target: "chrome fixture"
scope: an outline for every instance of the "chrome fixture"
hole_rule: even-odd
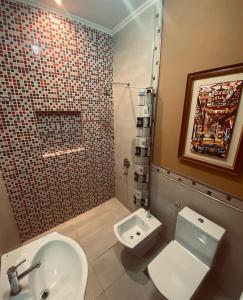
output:
[[[147,209],[146,212],[146,218],[151,218],[152,217],[151,213],[149,209]]]
[[[111,94],[109,89],[109,85],[111,86],[115,85],[113,86],[124,87],[130,87],[130,83],[116,82],[105,82],[104,95],[109,96],[113,95]]]
[[[123,165],[124,163],[124,167],[129,168],[130,166],[130,161],[126,158],[125,157],[124,161]]]
[[[105,82],[104,89],[104,95],[109,96],[113,95],[111,94],[113,93],[110,93],[109,89],[109,85],[112,86],[120,87],[124,87],[126,88],[139,90],[143,89],[142,87],[130,86],[132,85],[128,82]]]
[[[128,170],[130,166],[130,162],[126,157],[123,162],[123,166],[124,172],[122,174],[123,176],[127,176],[128,174]]]
[[[41,263],[39,262],[35,264],[19,275],[18,276],[17,268],[25,262],[26,262],[26,259],[25,259],[19,263],[19,264],[15,266],[11,266],[7,271],[7,273],[10,285],[11,295],[16,295],[21,291],[21,287],[19,281],[35,269],[40,267],[41,265]]]

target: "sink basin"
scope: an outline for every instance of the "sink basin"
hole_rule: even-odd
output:
[[[4,255],[2,259],[2,265],[1,276],[1,285],[3,288],[3,292],[0,296],[0,299],[12,300],[39,300],[43,299],[60,300],[80,300],[84,299],[85,289],[87,284],[88,270],[87,260],[83,249],[73,240],[57,233],[52,233],[31,243]],[[39,268],[34,270],[20,281],[22,288],[21,292],[16,297],[9,297],[9,285],[6,274],[7,268],[12,265],[16,265],[22,258],[26,258],[26,263],[19,269],[19,273],[38,262],[42,263]]]
[[[83,299],[87,278],[87,263],[85,266],[83,263],[84,254],[80,253],[80,248],[76,243],[71,240],[68,241],[64,240],[55,240],[47,243],[40,248],[32,260],[31,265],[41,261],[41,268],[29,274],[29,283],[34,299],[41,299],[40,296],[42,295],[50,297],[50,299],[64,300],[69,299]],[[86,274],[86,281],[82,280]]]

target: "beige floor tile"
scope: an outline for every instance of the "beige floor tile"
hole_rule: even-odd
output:
[[[79,243],[84,249],[86,254],[89,261],[92,262],[98,257],[104,253],[110,248],[116,244],[117,240],[115,236],[113,231],[113,227],[106,227],[102,228],[102,226],[99,231],[97,231],[89,236],[88,238],[84,239],[80,236]]]
[[[86,212],[73,219],[72,220],[72,225],[77,228],[80,226],[82,226],[88,222],[92,221],[92,222],[97,218],[98,218],[105,213],[109,212],[108,211],[102,207],[102,203],[101,205]]]
[[[113,226],[116,221],[115,216],[109,212],[104,210],[95,216],[93,213],[93,217],[88,218],[86,217],[84,222],[80,217],[79,221],[72,225],[75,230],[78,239],[78,243],[83,247],[87,255],[89,261],[91,262],[99,256],[106,252],[110,248],[118,242],[116,237],[114,233]],[[97,210],[100,208],[98,206]]]
[[[126,248],[122,245],[120,244],[118,245],[122,248],[121,251],[121,262],[124,268],[129,272],[129,271],[132,272],[144,271],[146,269],[147,265],[147,260],[143,257],[137,257],[133,254]]]
[[[114,283],[105,291],[107,295],[109,300],[128,300],[132,299],[147,300],[162,300],[163,298],[156,290],[147,276],[142,273],[133,273],[131,274],[125,273],[121,278]]]
[[[114,221],[115,223],[113,216],[108,212],[103,212],[103,213],[95,217],[93,216],[91,219],[83,221],[84,220],[80,220],[80,222],[73,225],[74,230],[76,231],[81,240],[85,240],[89,238],[91,236],[100,231],[107,226],[112,228]]]
[[[75,231],[70,223],[68,224],[63,224],[56,227],[51,231],[54,232],[58,232],[58,233],[63,235],[69,237],[74,240],[77,241],[77,237]]]
[[[143,295],[140,287],[137,283],[130,279],[130,277],[126,274],[124,274],[120,279],[113,284],[106,290],[106,294],[107,294],[109,300],[114,300],[137,299],[142,299]]]
[[[149,278],[147,275],[145,275],[144,271],[134,272],[132,272],[128,271],[127,273],[130,279],[140,286],[141,291],[143,295],[143,298],[141,299],[148,300],[167,300],[155,287],[153,283]]]
[[[144,289],[144,299],[147,300],[167,300],[167,298],[162,295],[156,288],[150,279],[147,283],[145,288]]]
[[[101,215],[105,214],[103,213],[108,213],[116,216],[119,211],[122,216],[129,213],[129,212],[116,198],[112,198],[112,199],[105,202],[97,207],[94,208],[82,214],[77,217],[72,219],[71,221],[73,225],[78,227],[79,225],[95,219]]]
[[[103,292],[103,290],[99,282],[93,269],[91,265],[89,265],[88,274],[88,280],[85,295],[85,300],[92,300],[96,299],[96,297],[100,296]]]
[[[103,288],[104,289],[108,288],[112,283],[120,278],[125,271],[125,270],[121,262],[121,254],[122,248],[120,244],[116,244],[116,245],[99,257],[95,260],[94,260],[92,264],[95,272]]]
[[[94,299],[97,300],[108,300],[107,296],[106,296],[105,292],[103,293]]]
[[[115,198],[113,198],[108,201],[106,201],[103,205],[106,209],[116,217],[117,221],[120,220],[125,217],[131,213],[120,201]]]
[[[117,199],[113,198],[113,199],[109,200],[95,208],[73,219],[72,220],[72,224],[75,230],[80,231],[84,234],[90,231],[90,225],[93,228],[100,224],[105,224],[105,223],[114,225],[118,220],[122,219],[122,218],[130,213]]]
[[[214,277],[213,277],[212,273],[208,275],[204,281],[196,294],[194,295],[193,300],[203,300],[207,299],[214,300],[234,300],[232,299],[226,295],[224,293],[215,283]]]

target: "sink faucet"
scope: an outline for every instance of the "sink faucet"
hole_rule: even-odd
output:
[[[21,291],[21,287],[19,281],[28,274],[35,269],[40,267],[41,265],[41,263],[39,262],[30,267],[22,273],[19,275],[18,276],[17,268],[27,260],[25,258],[24,260],[19,263],[19,264],[15,266],[11,266],[7,271],[7,273],[10,285],[11,295],[16,295]]]
[[[146,209],[146,216],[147,218],[151,218],[152,216],[150,210],[151,209]]]

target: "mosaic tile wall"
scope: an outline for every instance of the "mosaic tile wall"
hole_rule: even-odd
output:
[[[1,130],[0,145],[1,149],[0,156],[1,168],[19,231],[23,241],[39,234],[97,205],[114,196],[114,157],[113,106],[111,96],[104,95],[105,81],[112,81],[112,63],[111,36],[71,20],[38,8],[16,2],[1,0],[0,15],[0,50],[1,54],[0,71],[1,80],[0,101],[0,124]]]

